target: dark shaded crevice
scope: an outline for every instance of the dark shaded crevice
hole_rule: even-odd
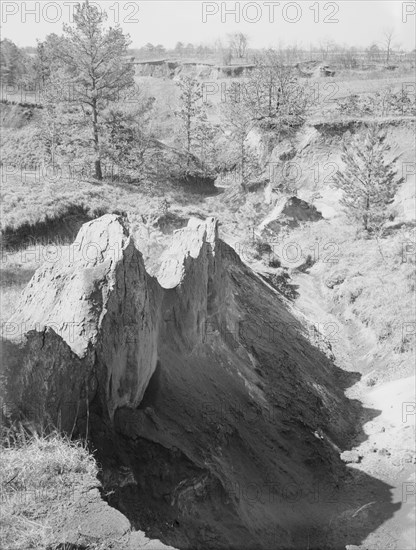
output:
[[[112,387],[112,373],[110,376],[109,383],[109,387],[108,392],[110,397],[112,397],[112,392],[113,394]]]
[[[160,540],[164,543],[179,549],[231,548],[230,541],[236,539],[235,548],[242,548],[241,541],[245,538],[252,540],[253,549],[256,545],[249,532],[243,533],[244,529],[230,499],[219,480],[208,469],[197,466],[177,448],[169,449],[155,442],[139,437],[132,440],[122,435],[96,415],[91,430],[93,446],[96,450],[95,455],[100,465],[101,496],[109,505],[117,509],[128,518],[134,530],[143,530],[148,538]],[[152,401],[152,395],[157,389],[157,375],[149,385],[145,401],[147,407]]]
[[[143,397],[141,402],[137,408],[139,410],[143,410],[147,408],[152,406],[155,401],[156,401],[159,389],[161,368],[160,361],[157,361],[156,367],[154,372],[151,377]]]
[[[56,243],[61,241],[71,243],[73,242],[78,232],[83,224],[101,216],[106,213],[102,210],[90,212],[87,207],[79,205],[70,205],[68,208],[55,217],[51,218],[47,217],[43,220],[33,224],[27,222],[15,227],[10,226],[3,228],[1,233],[2,247],[6,250],[12,250],[27,246]]]
[[[175,176],[172,177],[177,186],[181,186],[189,192],[208,196],[212,196],[218,194],[218,190],[215,186],[215,177],[211,177],[200,175],[196,175],[188,174],[187,176],[175,178]]]
[[[269,284],[276,290],[288,299],[294,301],[299,295],[298,289],[298,285],[292,283],[289,275],[285,272],[281,274],[265,274],[259,273],[260,277]]]
[[[82,545],[70,543],[60,543],[60,544],[47,547],[47,550],[87,550],[91,547],[89,546]]]

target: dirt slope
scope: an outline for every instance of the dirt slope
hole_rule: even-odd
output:
[[[333,503],[327,498],[353,479],[339,456],[353,435],[366,439],[360,428],[361,404],[346,398],[343,391],[358,379],[356,374],[340,371],[321,349],[310,344],[304,328],[284,299],[241,261],[235,251],[218,238],[216,221],[191,219],[187,227],[175,233],[173,246],[166,254],[157,280],[146,273],[143,260],[121,218],[108,215],[82,226],[72,258],[42,267],[34,276],[11,323],[25,329],[4,341],[6,362],[5,371],[9,399],[17,398],[13,410],[36,404],[35,414],[42,413],[92,438],[102,470],[103,496],[129,519],[134,528],[177,548],[344,548],[346,543],[357,543],[393,512],[387,485],[362,474],[360,487],[373,487],[387,503],[380,513],[364,525],[355,527],[354,510],[366,504],[367,491],[351,494],[334,516]],[[74,405],[63,414],[64,392]],[[337,518],[342,517],[346,530],[333,529]],[[70,332],[68,319],[78,330]],[[93,259],[85,251],[93,246]]]
[[[357,434],[353,441],[351,453],[344,453],[343,458],[348,461],[348,468],[353,476],[348,483],[341,484],[339,492],[334,499],[334,509],[339,513],[340,503],[352,495],[360,496],[360,500],[367,502],[361,507],[358,500],[355,510],[356,529],[361,529],[377,518],[385,517],[358,545],[350,548],[402,550],[413,548],[416,534],[414,521],[415,511],[415,500],[414,487],[415,479],[414,466],[416,462],[414,405],[416,388],[415,377],[404,374],[413,369],[403,366],[402,372],[396,371],[394,379],[386,371],[386,364],[389,360],[388,356],[381,356],[377,344],[377,339],[370,329],[351,317],[344,317],[341,310],[337,316],[330,313],[331,306],[325,295],[325,285],[321,282],[326,270],[312,269],[310,274],[294,274],[294,284],[298,285],[299,297],[296,301],[296,309],[304,314],[308,319],[319,321],[320,326],[336,326],[336,338],[331,338],[331,344],[337,364],[344,369],[361,372],[362,378],[347,391],[348,397],[359,399],[365,406],[362,417],[364,434]],[[364,474],[380,481],[383,485],[362,484]],[[390,487],[388,499],[385,492],[379,490],[385,483]],[[373,386],[374,380],[385,378],[389,381]],[[393,506],[395,513],[386,517],[385,512]]]

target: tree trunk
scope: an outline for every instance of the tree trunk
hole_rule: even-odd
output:
[[[55,169],[55,137],[56,133],[55,126],[55,121],[53,121],[52,126],[52,140],[51,153],[51,157],[53,173],[54,173]]]
[[[100,159],[96,159],[95,162],[95,175],[96,179],[100,180],[100,182],[103,178],[102,173],[101,161]]]
[[[241,185],[244,191],[246,189],[245,182],[245,162],[244,157],[245,153],[244,142],[244,137],[241,143]]]
[[[96,179],[100,181],[103,179],[101,162],[99,148],[99,144],[98,121],[98,117],[96,99],[94,99],[92,107],[93,115],[93,128],[94,148],[96,157],[95,164],[95,175]]]
[[[370,201],[368,196],[367,195],[366,201],[366,205],[365,212],[363,218],[364,224],[364,228],[367,232],[368,230],[368,222],[370,207]]]
[[[187,119],[186,129],[187,139],[187,159],[186,164],[187,168],[187,172],[189,172],[190,161],[191,143],[191,116],[192,115],[188,114]]]

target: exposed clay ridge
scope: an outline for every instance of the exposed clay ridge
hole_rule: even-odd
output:
[[[174,232],[180,237],[164,255],[163,261],[157,277],[158,281],[163,288],[170,289],[180,285],[185,278],[187,266],[189,263],[188,258],[197,259],[201,253],[204,245],[214,253],[215,248],[215,244],[218,238],[217,222],[215,218],[208,218],[205,222],[196,218],[191,218],[186,228]]]
[[[122,218],[115,215],[107,215],[83,225],[75,241],[57,261],[46,263],[36,272],[22,295],[19,306],[3,331],[6,342],[5,369],[10,386],[6,401],[28,413],[25,401],[30,403],[34,418],[42,418],[46,410],[52,419],[59,419],[65,429],[72,427],[77,415],[86,408],[85,392],[92,400],[98,387],[111,418],[118,406],[138,406],[157,363],[157,345],[160,311],[164,291],[184,284],[187,279],[187,271],[204,273],[208,269],[207,252],[214,249],[217,236],[215,219],[204,222],[194,219],[190,221],[188,227],[179,232],[178,239],[164,260],[159,278],[160,284],[146,272],[141,253],[137,249]],[[39,379],[39,384],[32,385],[32,378]],[[18,395],[22,403],[14,402]],[[59,372],[60,385],[55,379]],[[53,369],[45,367],[54,364]],[[199,267],[191,265],[199,262]],[[182,288],[182,294],[188,291]]]
[[[99,223],[95,220],[83,225],[73,244],[66,248],[61,257],[46,263],[37,270],[24,291],[16,312],[9,320],[9,324],[19,325],[19,330],[13,332],[9,329],[9,339],[14,341],[23,339],[26,332],[30,330],[42,331],[47,326],[56,331],[75,353],[81,358],[86,355],[89,344],[96,344],[97,330],[105,312],[102,307],[104,296],[100,294],[99,290],[111,291],[114,286],[114,265],[121,257],[130,243],[127,229],[115,215],[106,215],[101,218]]]

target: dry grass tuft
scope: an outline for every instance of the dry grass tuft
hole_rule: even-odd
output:
[[[94,459],[82,441],[72,441],[68,438],[55,432],[48,435],[30,434],[21,426],[16,430],[9,429],[3,436],[0,451],[1,521],[1,547],[9,550],[46,549],[51,541],[53,518],[62,510],[67,508],[74,500],[79,489],[87,484],[97,485],[96,477],[98,470]]]

